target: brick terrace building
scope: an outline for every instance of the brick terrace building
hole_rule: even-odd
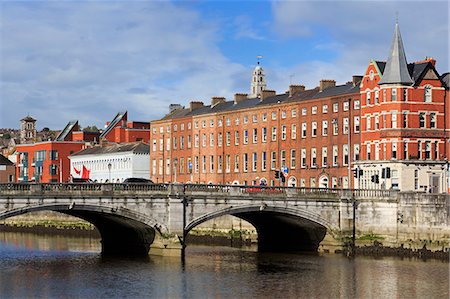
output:
[[[249,97],[245,94],[236,94],[232,102],[219,97],[212,98],[211,105],[205,107],[202,102],[191,102],[189,108],[174,109],[162,119],[151,122],[151,179],[156,182],[178,181],[182,182],[259,184],[263,180],[270,185],[278,185],[273,172],[288,166],[287,184],[291,186],[324,187],[396,188],[404,190],[430,190],[434,192],[444,192],[449,150],[446,139],[450,141],[448,90],[448,73],[440,77],[435,68],[435,61],[431,59],[407,65],[398,25],[396,25],[392,48],[387,62],[371,61],[363,78],[354,75],[352,82],[338,86],[331,80],[322,80],[318,88],[306,90],[300,85],[290,86],[288,93],[277,95],[272,91],[263,89],[257,97]],[[353,180],[352,169],[356,166],[363,170],[361,178]],[[255,74],[261,75],[262,68],[258,65],[251,82],[257,81]]]
[[[13,163],[4,156],[0,154],[0,183],[4,183],[15,182],[15,168],[14,163]]]
[[[275,170],[281,170],[284,165],[288,167],[287,183],[291,186],[334,187],[349,187],[348,174],[353,152],[357,159],[359,151],[359,134],[353,134],[352,123],[359,123],[359,88],[357,82],[351,82],[338,86],[331,80],[321,80],[320,87],[310,90],[305,90],[303,85],[291,86],[288,93],[277,95],[272,90],[262,90],[260,97],[248,98],[246,94],[236,94],[233,101],[227,101],[223,98],[214,97],[209,107],[200,102],[191,102],[189,109],[176,109],[160,120],[151,122],[151,177],[154,182],[179,181],[183,182],[259,184],[262,180],[271,185],[280,184],[274,177]],[[360,78],[354,76],[355,81]]]

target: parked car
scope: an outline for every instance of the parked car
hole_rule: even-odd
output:
[[[128,178],[124,180],[123,183],[146,183],[153,184],[153,181],[148,179],[142,178]]]
[[[69,183],[94,183],[91,179],[81,178],[76,178],[72,177],[69,179]]]

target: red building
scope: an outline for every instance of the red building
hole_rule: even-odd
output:
[[[15,182],[15,168],[14,163],[13,163],[4,156],[0,154],[0,183],[4,183]]]
[[[85,148],[85,142],[63,141],[48,141],[31,144],[21,144],[16,146],[17,155],[16,172],[17,182],[42,182],[46,183],[51,182],[64,182],[68,181],[70,173],[70,163],[68,156]]]
[[[262,86],[260,92],[249,97],[245,94],[236,94],[232,102],[219,97],[212,98],[211,105],[205,107],[202,102],[191,102],[189,108],[173,106],[169,114],[162,119],[151,122],[151,180],[162,182],[178,181],[182,182],[260,184],[278,185],[280,181],[274,177],[277,170],[285,173],[287,185],[314,187],[350,187],[411,190],[434,192],[446,192],[450,134],[448,74],[440,76],[435,67],[436,61],[430,58],[420,62],[407,64],[399,29],[397,24],[392,45],[387,62],[371,61],[364,76],[354,76],[351,82],[336,87],[334,80],[322,80],[319,87],[307,91],[302,85],[290,86],[288,93],[278,95]],[[251,82],[260,82],[264,73],[262,67],[258,65]]]
[[[106,127],[99,137],[100,137],[100,140],[104,140],[110,142],[122,143],[131,142],[141,141],[148,142],[150,134],[150,122],[145,122],[127,121],[127,111],[124,112],[119,112],[112,121],[106,123]]]

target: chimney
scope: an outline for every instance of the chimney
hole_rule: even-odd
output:
[[[363,77],[363,76],[358,75],[354,75],[352,76],[352,80],[353,86],[359,85],[358,84],[362,81]]]
[[[326,89],[330,87],[335,87],[336,81],[334,80],[326,80],[324,79],[320,81],[319,91],[321,92]]]
[[[191,101],[190,104],[190,111],[191,111],[195,110],[204,106],[204,103],[200,101]]]
[[[225,101],[225,97],[212,97],[211,100],[211,107],[213,107],[218,104],[220,103],[224,103]]]
[[[270,97],[272,97],[276,95],[276,91],[272,90],[262,90],[261,93],[261,101]]]
[[[170,104],[169,107],[169,113],[171,113],[176,110],[183,109],[182,105],[178,104]]]
[[[305,86],[303,85],[289,85],[289,97],[291,97],[296,93],[297,93],[301,92],[305,90]]]
[[[242,101],[247,99],[248,95],[249,94],[240,93],[236,93],[234,96],[234,104],[237,104]]]

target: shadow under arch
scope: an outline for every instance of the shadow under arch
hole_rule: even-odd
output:
[[[339,229],[317,214],[306,210],[281,206],[261,204],[253,204],[242,206],[225,208],[199,217],[190,222],[186,227],[186,235],[192,229],[202,223],[215,218],[226,215],[232,215],[247,221],[253,225],[256,229],[258,234],[258,251],[282,252],[297,251],[308,251],[317,252],[320,242],[324,239],[327,232],[333,236]]]
[[[54,211],[80,218],[94,225],[98,230],[101,236],[102,254],[107,255],[147,255],[149,251],[150,246],[154,241],[156,233],[160,234],[167,232],[167,228],[148,216],[128,209],[123,207],[113,207],[71,203],[73,204],[48,204],[32,205],[11,210],[5,213],[0,214],[0,220],[32,212],[43,211]]]

